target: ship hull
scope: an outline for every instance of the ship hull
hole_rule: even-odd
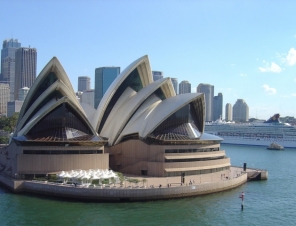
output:
[[[220,143],[225,144],[229,144],[242,145],[261,146],[268,146],[271,144],[269,143],[275,142],[286,148],[296,148],[296,141],[292,142],[293,141],[286,141],[283,139],[261,139],[259,140],[251,138],[247,139],[245,138],[241,138],[237,137],[237,138],[224,137],[220,136],[224,140]]]

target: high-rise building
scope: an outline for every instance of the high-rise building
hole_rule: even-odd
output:
[[[178,79],[176,78],[171,78],[172,83],[175,91],[176,95],[178,94]]]
[[[249,108],[245,101],[242,99],[237,99],[237,100],[233,107],[233,120],[235,121],[239,121],[244,122],[249,120]]]
[[[223,117],[223,95],[224,94],[220,93],[219,92],[217,96],[214,96],[213,109],[213,120],[222,119]]]
[[[95,94],[94,107],[97,108],[103,96],[109,87],[115,79],[120,73],[120,67],[101,67],[95,69]]]
[[[16,101],[9,101],[7,104],[7,117],[11,117],[14,113],[20,112],[22,106],[24,101],[14,100]]]
[[[9,84],[1,83],[0,84],[0,116],[4,115],[7,116],[7,103],[10,99],[10,91]]]
[[[229,103],[227,103],[225,107],[225,121],[232,121],[232,105]]]
[[[24,87],[26,87],[30,88],[33,84],[34,83],[36,78],[37,60],[37,50],[34,48],[29,48],[21,47],[23,48],[18,48],[15,53],[15,72],[14,93],[14,100],[18,100],[19,96],[19,90]]]
[[[187,93],[191,93],[191,84],[186,80],[182,81],[179,85],[179,94]]]
[[[153,81],[155,81],[163,78],[163,72],[159,71],[152,71],[153,79]]]
[[[17,49],[21,47],[21,43],[17,41],[19,40],[17,39],[8,39],[3,41],[3,44],[1,52],[1,71],[0,82],[9,84],[10,88],[10,99],[13,100],[14,98],[14,92],[15,72],[15,53]]]
[[[213,116],[213,104],[214,90],[214,86],[209,84],[200,83],[197,88],[197,93],[203,93],[205,94],[206,110],[205,115],[206,113],[206,121],[211,121],[216,120]]]
[[[86,90],[82,93],[80,102],[82,103],[86,103],[93,107],[94,105],[94,93],[95,93],[94,89],[90,89],[92,90]]]
[[[90,77],[86,76],[81,76],[79,77],[78,78],[78,91],[82,91],[82,92],[86,90],[90,90]]]
[[[23,101],[24,101],[30,89],[31,88],[25,87],[21,88],[19,91],[19,95],[18,100]]]

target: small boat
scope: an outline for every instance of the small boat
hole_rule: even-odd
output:
[[[271,143],[267,148],[267,149],[272,150],[284,150],[284,147],[280,145],[275,143],[276,142]]]

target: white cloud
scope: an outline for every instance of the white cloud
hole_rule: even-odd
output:
[[[276,89],[274,88],[269,87],[269,86],[265,84],[262,86],[264,90],[267,95],[272,95],[276,94]]]
[[[296,83],[296,78],[294,80]]]
[[[290,95],[294,96],[292,97],[296,97],[296,93],[294,93]]]
[[[286,61],[289,66],[294,66],[292,65],[296,64],[296,50],[293,48],[291,48],[288,53],[287,58],[286,56]]]
[[[231,64],[229,65],[233,67],[237,65],[235,63],[231,63],[233,64]]]
[[[247,76],[247,74],[245,74],[241,73],[240,76],[245,77],[243,76]]]
[[[278,53],[276,54],[278,59],[279,59],[282,64],[285,64],[286,62],[286,54],[287,56],[286,52],[285,54],[282,53]]]
[[[272,62],[270,66],[269,63],[268,64],[267,62],[265,67],[259,67],[259,70],[262,72],[267,72],[280,73],[282,70],[280,66],[273,62]]]

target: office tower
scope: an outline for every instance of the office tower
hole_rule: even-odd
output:
[[[7,117],[11,117],[14,113],[20,112],[22,106],[24,101],[16,100],[14,101],[9,101],[7,104]]]
[[[191,93],[191,84],[187,81],[186,80],[182,81],[179,85],[179,94],[187,93]]]
[[[78,91],[82,91],[82,92],[86,90],[90,90],[90,77],[86,76],[81,76],[79,77],[78,78]]]
[[[163,78],[163,72],[159,71],[152,71],[153,79],[153,81],[155,81]]]
[[[15,72],[15,51],[22,46],[20,42],[18,42],[18,39],[8,39],[3,41],[3,44],[1,52],[1,73],[0,82],[9,84],[10,88],[10,99],[13,100],[14,98],[14,92]]]
[[[26,87],[22,87],[24,88],[19,89],[19,95],[18,100],[23,101],[24,101],[30,89],[31,88]]]
[[[219,92],[217,96],[214,96],[213,103],[213,120],[222,119],[223,117],[223,95],[224,94],[220,93]]]
[[[30,88],[33,84],[36,78],[37,58],[37,50],[34,48],[27,48],[24,47],[17,49],[15,53],[15,73],[14,94],[14,100],[18,100],[19,96],[19,91],[22,87],[26,87]]]
[[[95,96],[94,92],[95,93],[94,89],[90,89],[92,90],[86,90],[82,93],[80,101],[82,103],[86,103],[93,107],[94,105],[94,94]]]
[[[234,121],[238,121],[243,122],[248,121],[249,117],[249,108],[245,101],[242,99],[237,99],[237,100],[233,107],[233,119]]]
[[[213,85],[201,83],[201,84],[198,85],[197,89],[197,93],[203,93],[205,94],[206,112],[206,121],[211,121],[216,120],[213,116],[213,103],[214,91],[214,87]]]
[[[176,95],[178,94],[178,79],[176,78],[171,78],[172,83],[175,91]]]
[[[95,94],[94,107],[97,108],[103,96],[109,87],[116,78],[120,73],[120,67],[101,67],[95,69]]]
[[[1,83],[0,84],[0,116],[4,115],[5,117],[7,114],[7,103],[10,99],[10,91],[9,84]]]
[[[225,107],[225,121],[232,121],[232,105],[229,103],[227,103]]]

